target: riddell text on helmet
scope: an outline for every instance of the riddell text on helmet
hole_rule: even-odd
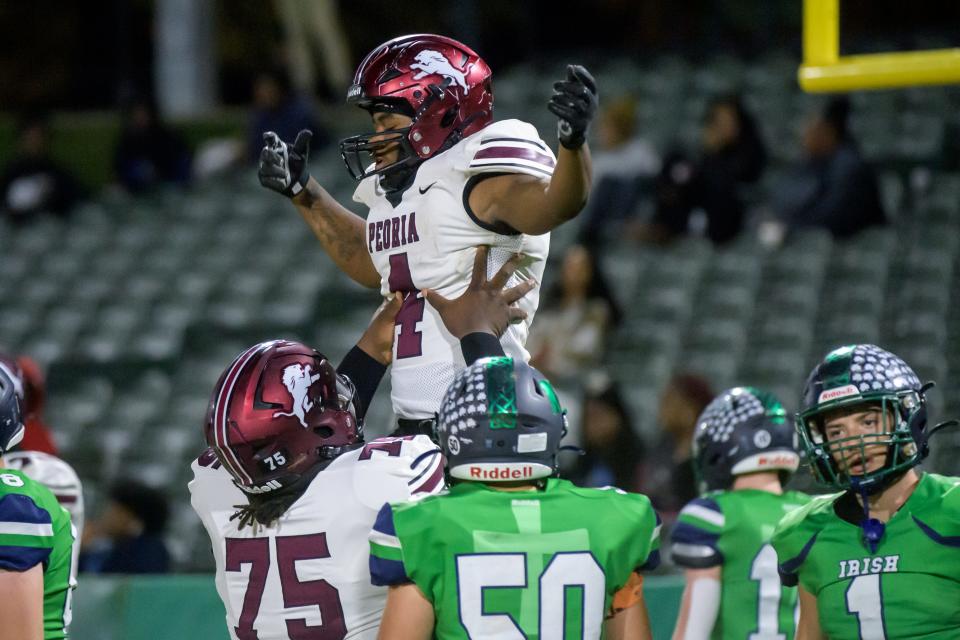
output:
[[[506,480],[532,478],[534,475],[532,466],[525,466],[519,469],[514,468],[486,469],[471,466],[469,469],[469,474],[471,478],[475,478],[479,480]]]

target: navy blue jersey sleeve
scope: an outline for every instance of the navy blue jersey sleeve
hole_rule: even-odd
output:
[[[671,534],[671,556],[676,564],[685,568],[696,569],[707,568],[723,564],[723,555],[719,548],[719,540],[725,524],[725,517],[717,502],[709,498],[697,498],[688,503],[681,511]]]
[[[394,526],[392,507],[386,503],[379,512],[369,537],[370,547],[370,553],[369,566],[372,584],[379,586],[394,586],[412,582],[406,572],[403,562],[402,548]]]

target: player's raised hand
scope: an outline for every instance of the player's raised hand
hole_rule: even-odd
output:
[[[548,103],[548,109],[559,118],[558,129],[558,137],[561,145],[568,149],[574,150],[580,148],[585,142],[587,130],[598,109],[598,93],[596,83],[591,74],[582,65],[567,65],[567,79],[554,83],[554,93]]]
[[[520,254],[513,255],[489,281],[486,276],[489,247],[480,245],[476,251],[471,280],[465,292],[456,299],[450,300],[432,290],[426,289],[422,292],[424,297],[439,313],[448,331],[458,339],[471,333],[491,333],[499,338],[511,323],[521,321],[527,317],[526,312],[512,305],[534,289],[535,281],[527,280],[508,289],[503,289],[523,258]]]
[[[258,169],[258,177],[261,184],[265,187],[292,198],[302,191],[310,177],[307,168],[312,133],[305,129],[300,131],[292,145],[282,141],[276,133],[267,131],[264,135],[264,147],[261,152]]]
[[[389,365],[392,360],[392,348],[395,335],[396,317],[403,304],[403,294],[395,292],[381,304],[375,313],[369,325],[357,344],[360,349],[382,364]],[[416,295],[414,292],[407,295]]]

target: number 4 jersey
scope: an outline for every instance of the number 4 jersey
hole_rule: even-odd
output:
[[[425,436],[378,439],[340,456],[316,476],[302,496],[271,527],[255,526],[238,530],[233,515],[247,500],[209,450],[193,464],[194,478],[189,484],[192,503],[211,539],[216,565],[216,587],[225,607],[228,630],[235,640],[277,640],[300,637],[334,640],[345,638],[375,638],[385,601],[387,590],[371,585],[368,564],[367,536],[379,510],[387,501],[403,501],[443,489],[443,461],[438,448]]]
[[[506,227],[495,227],[478,220],[467,204],[471,190],[483,178],[498,174],[521,174],[549,180],[556,160],[533,126],[515,119],[495,122],[419,165],[415,179],[394,205],[379,188],[376,175],[361,182],[353,198],[371,209],[367,218],[367,248],[381,279],[383,296],[397,290],[405,293],[405,302],[397,316],[398,329],[391,372],[391,389],[394,411],[403,418],[432,418],[456,372],[465,366],[458,340],[447,332],[437,312],[418,293],[427,287],[450,299],[463,293],[471,278],[475,248],[480,245],[490,245],[488,276],[492,276],[514,252],[526,256],[509,284],[513,285],[532,277],[538,286],[516,304],[528,314],[524,322],[512,324],[500,339],[507,355],[526,361],[529,356],[523,347],[539,301],[539,289],[549,248],[549,234],[534,236],[517,233]]]
[[[777,556],[770,542],[775,527],[785,514],[807,503],[811,499],[806,494],[795,492],[780,494],[750,489],[714,492],[692,501],[682,509],[671,534],[671,556],[677,565],[687,569],[703,569],[721,566],[721,594],[720,607],[711,637],[715,640],[729,639],[768,638],[791,639],[794,635],[797,594],[795,589],[782,588],[777,570]]]
[[[659,521],[646,496],[609,489],[583,489],[563,480],[549,479],[544,490],[505,492],[480,483],[464,482],[453,485],[449,493],[413,503],[387,505],[381,511],[370,537],[370,572],[374,583],[392,585],[413,582],[433,605],[436,616],[435,637],[509,640],[527,638],[600,638],[603,619],[611,611],[614,595],[632,583],[633,571],[655,567],[659,560]]]
[[[816,598],[821,630],[832,640],[861,640],[908,639],[943,640],[960,638],[960,479],[925,473],[912,494],[886,525],[884,533],[874,553],[863,541],[863,531],[857,522],[863,517],[862,507],[850,493],[821,496],[784,518],[774,535],[773,542],[779,557],[781,575],[785,584],[799,584]],[[848,514],[846,519],[839,517],[838,512]]]

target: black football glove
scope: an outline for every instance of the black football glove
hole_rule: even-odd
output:
[[[558,137],[561,144],[567,149],[576,150],[584,144],[587,130],[598,108],[598,94],[596,84],[592,76],[582,65],[567,65],[567,80],[554,83],[554,94],[548,103],[548,109],[559,118],[558,129]]]
[[[292,198],[299,194],[305,187],[310,177],[307,171],[307,163],[312,132],[306,129],[299,132],[292,146],[282,141],[275,132],[264,132],[264,147],[261,152],[258,170],[259,182],[265,187]]]

